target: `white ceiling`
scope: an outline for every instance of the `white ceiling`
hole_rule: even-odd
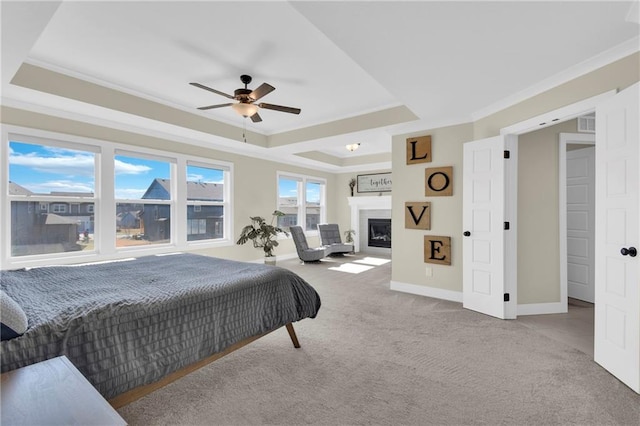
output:
[[[634,2],[591,1],[547,2],[473,2],[443,1],[384,2],[368,1],[344,2],[286,2],[206,1],[80,2],[16,3],[2,1],[3,104],[48,108],[64,106],[68,113],[88,114],[85,104],[7,83],[19,64],[25,62],[86,80],[195,114],[265,135],[275,135],[404,105],[419,118],[416,122],[337,134],[330,132],[272,149],[281,156],[314,150],[339,158],[391,152],[390,134],[467,121],[517,100],[517,96],[572,69],[576,77],[595,58],[638,51],[639,25],[627,17]],[[230,107],[199,112],[198,106],[228,102],[224,97],[188,85],[193,80],[227,93],[241,87],[240,74],[253,75],[252,89],[265,81],[277,88],[260,101],[302,108],[300,116],[261,109],[262,123],[254,123],[237,115]],[[132,118],[101,108],[93,108],[90,114],[123,123]],[[303,159],[301,164],[332,170],[350,170],[331,164],[324,165]],[[235,145],[236,149],[259,155],[268,149]],[[362,147],[353,154],[345,150],[345,143],[360,142]],[[151,120],[138,120],[139,126],[154,126]],[[199,138],[191,132],[188,138]]]

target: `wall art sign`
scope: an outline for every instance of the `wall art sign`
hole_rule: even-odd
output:
[[[431,230],[431,202],[405,202],[405,229],[414,229]]]
[[[451,238],[444,236],[424,236],[424,263],[430,263],[446,265],[451,265]]]
[[[392,189],[392,181],[391,172],[383,173],[359,175],[357,177],[357,193],[383,192],[390,192]]]
[[[453,169],[452,165],[447,167],[431,168],[425,169],[425,196],[453,196]]]
[[[420,163],[431,162],[432,161],[431,142],[431,135],[425,136],[406,138],[406,164],[408,165]]]

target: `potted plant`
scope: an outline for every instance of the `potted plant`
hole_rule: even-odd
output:
[[[345,238],[345,242],[348,243],[353,243],[353,235],[355,235],[355,231],[351,229],[348,230],[344,232]]]
[[[349,182],[350,192],[350,193],[353,198],[354,194],[354,188],[356,185],[356,180],[355,178],[351,178]]]
[[[278,233],[283,233],[288,236],[288,233],[273,223],[275,219],[285,215],[281,211],[275,210],[272,214],[271,222],[267,223],[263,217],[256,216],[251,218],[251,223],[243,228],[236,244],[242,245],[251,240],[255,248],[262,248],[264,251],[266,264],[275,264],[275,257],[273,254],[273,249],[279,245],[277,238]]]

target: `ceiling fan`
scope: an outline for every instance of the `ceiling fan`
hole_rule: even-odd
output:
[[[230,106],[237,112],[244,117],[250,117],[253,122],[261,122],[262,120],[258,113],[258,108],[268,109],[283,112],[295,114],[299,114],[302,109],[265,103],[255,103],[255,102],[276,89],[267,83],[264,83],[254,90],[246,88],[252,82],[252,77],[248,75],[241,75],[240,78],[245,87],[236,89],[233,96],[228,94],[195,82],[188,83],[191,85],[217,94],[238,101],[237,103],[228,103],[205,106],[197,108],[200,110],[207,110],[217,108]]]

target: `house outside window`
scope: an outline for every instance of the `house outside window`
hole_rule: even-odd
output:
[[[116,211],[116,248],[124,248],[162,244],[169,244],[172,240],[171,232],[172,188],[170,179],[172,163],[169,159],[162,159],[117,152],[114,158]]]
[[[277,209],[283,212],[285,215],[278,218],[278,225],[281,227],[287,227],[295,225],[301,225],[306,232],[312,233],[317,232],[317,224],[326,222],[326,205],[325,198],[326,180],[320,178],[301,175],[290,174],[283,172],[279,172],[277,180],[278,182],[278,196]]]
[[[186,167],[187,195],[186,205],[187,211],[187,241],[197,241],[221,239],[225,237],[225,229],[229,229],[228,220],[225,219],[225,213],[228,209],[229,169],[223,166],[216,166],[194,162],[188,162]]]
[[[67,205],[65,204],[52,204],[51,209],[52,212],[55,213],[66,213],[67,211]]]
[[[94,250],[93,241],[87,243],[81,236],[85,229],[93,231],[93,223],[92,218],[70,209],[68,206],[94,202],[95,163],[96,159],[93,147],[24,136],[11,136],[9,140],[8,172],[9,192],[6,196],[10,204],[11,255],[16,257],[45,254],[90,251]]]

